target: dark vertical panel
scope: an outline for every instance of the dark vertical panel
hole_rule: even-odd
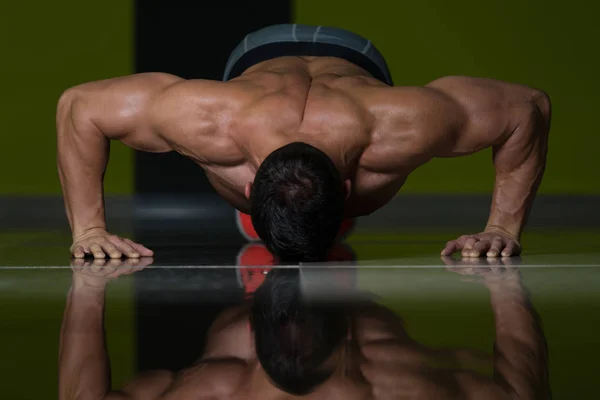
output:
[[[291,0],[249,1],[135,0],[135,42],[136,72],[167,72],[186,78],[221,79],[225,64],[231,51],[245,35],[254,30],[273,24],[291,22]],[[205,332],[217,313],[229,303],[241,298],[236,288],[237,279],[233,269],[219,273],[203,270],[147,270],[136,277],[136,304],[138,370],[165,368],[176,370],[187,366],[201,355]],[[222,203],[202,194],[214,193],[201,168],[177,154],[152,154],[137,152],[135,160],[135,185],[137,194],[160,194],[158,202],[175,201],[182,194],[200,195],[197,199],[205,199],[213,214],[221,213]],[[167,248],[162,249],[152,243],[158,231],[146,227],[161,225],[162,235],[169,236],[165,231],[174,228],[153,219],[151,224],[142,220],[136,223],[135,239],[151,247],[157,252],[156,260],[161,263]],[[230,246],[216,246],[212,245],[214,251],[208,254],[199,248],[196,253],[203,264],[234,264],[236,253]],[[223,291],[222,296],[212,297],[210,308],[205,295],[194,296],[189,290],[182,292],[179,285],[196,281],[198,288],[208,285]],[[207,235],[199,232],[189,232],[188,237],[179,230],[176,242],[198,243],[198,239]],[[148,208],[153,215],[162,206],[150,202],[153,207]],[[197,228],[214,227],[215,223],[199,224]],[[160,302],[160,293],[169,298]],[[212,235],[213,242],[218,236]]]
[[[291,6],[289,0],[234,1],[148,0],[136,0],[135,23],[135,72],[167,72],[186,78],[221,79],[225,64],[231,51],[247,33],[271,24],[291,22]],[[164,154],[153,154],[136,152],[135,170],[136,193],[204,193],[212,190],[202,170],[190,161],[174,153]]]

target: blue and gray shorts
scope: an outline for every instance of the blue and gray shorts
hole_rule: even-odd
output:
[[[266,27],[247,35],[232,52],[227,63],[223,79],[225,81],[238,77],[248,68],[263,61],[286,56],[310,56],[333,57],[341,58],[361,67],[367,71],[374,77],[389,85],[394,85],[386,61],[371,41],[355,33],[342,29],[323,26],[313,26],[297,24],[280,24]]]

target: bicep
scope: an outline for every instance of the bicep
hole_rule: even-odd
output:
[[[491,79],[454,76],[439,79],[426,86],[433,91],[432,97],[436,97],[438,105],[434,108],[436,115],[429,115],[429,129],[435,129],[431,122],[437,123],[437,133],[432,133],[436,140],[437,147],[434,156],[443,157],[450,157],[471,154],[487,148],[500,145],[508,139],[518,126],[518,122],[522,120],[523,114],[531,111],[531,99],[534,93],[533,89],[523,86]]]
[[[61,98],[61,102],[69,102],[71,121],[76,129],[93,129],[109,139],[119,140],[132,147],[148,151],[169,151],[168,146],[152,128],[150,117],[150,110],[157,97],[169,86],[181,80],[181,78],[166,74],[148,73],[91,82],[76,86],[66,91]]]

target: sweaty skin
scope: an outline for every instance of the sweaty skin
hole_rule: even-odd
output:
[[[517,272],[513,268],[500,273],[498,269],[484,273],[483,282],[489,291],[495,322],[495,344],[493,357],[466,349],[434,349],[418,343],[407,334],[402,320],[390,310],[373,303],[356,308],[349,316],[351,327],[346,341],[326,362],[334,372],[330,378],[305,398],[311,400],[340,399],[349,400],[452,399],[550,399],[547,352],[544,336]],[[59,364],[59,400],[137,400],[235,399],[290,400],[298,398],[282,391],[272,384],[257,359],[252,334],[248,327],[248,308],[244,305],[228,309],[218,317],[209,330],[203,356],[195,365],[176,373],[168,371],[145,371],[119,390],[111,391],[109,358],[105,345],[103,318],[106,287],[109,280],[121,274],[134,272],[149,263],[138,264],[128,260],[123,267],[120,260],[96,260],[93,268],[76,268],[62,324]],[[472,268],[460,268],[459,273],[476,275],[487,268],[476,266]]]
[[[544,92],[523,86],[489,79],[453,76],[438,79],[423,87],[389,87],[371,76],[363,69],[342,59],[325,57],[282,57],[256,64],[232,81],[186,80],[163,73],[147,73],[82,84],[67,90],[60,98],[57,111],[58,167],[74,241],[71,251],[78,258],[89,252],[96,257],[149,256],[153,252],[140,245],[107,233],[104,214],[102,182],[108,159],[110,140],[118,140],[135,149],[151,152],[175,151],[193,160],[204,169],[217,192],[233,206],[243,212],[249,212],[248,189],[260,164],[272,151],[291,142],[302,141],[321,149],[330,156],[352,188],[346,206],[346,216],[353,217],[369,214],[386,204],[398,191],[412,171],[435,157],[452,157],[468,155],[492,147],[496,178],[491,212],[485,231],[449,242],[442,254],[447,255],[460,250],[467,256],[517,255],[520,250],[519,238],[544,171],[551,110],[549,98]]]

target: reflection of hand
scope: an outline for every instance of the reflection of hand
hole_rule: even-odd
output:
[[[71,267],[73,271],[73,277],[74,285],[95,288],[103,288],[112,280],[122,275],[130,274],[141,270],[153,263],[153,258],[149,257],[145,257],[139,259],[135,258],[122,260],[120,259],[96,259],[92,260],[78,259],[72,259],[71,263]]]
[[[520,282],[520,273],[517,266],[522,264],[522,259],[518,257],[492,258],[483,259],[473,258],[468,258],[456,259],[452,257],[443,257],[441,259],[447,267],[448,271],[454,272],[467,277],[462,281],[471,282],[480,282],[487,285],[507,281],[516,281]]]
[[[441,254],[443,256],[450,256],[456,252],[461,251],[462,257],[480,257],[484,256],[491,257],[499,257],[518,256],[521,252],[521,246],[518,239],[502,230],[498,229],[489,229],[484,232],[470,235],[464,235],[455,240],[452,240],[447,243]]]

